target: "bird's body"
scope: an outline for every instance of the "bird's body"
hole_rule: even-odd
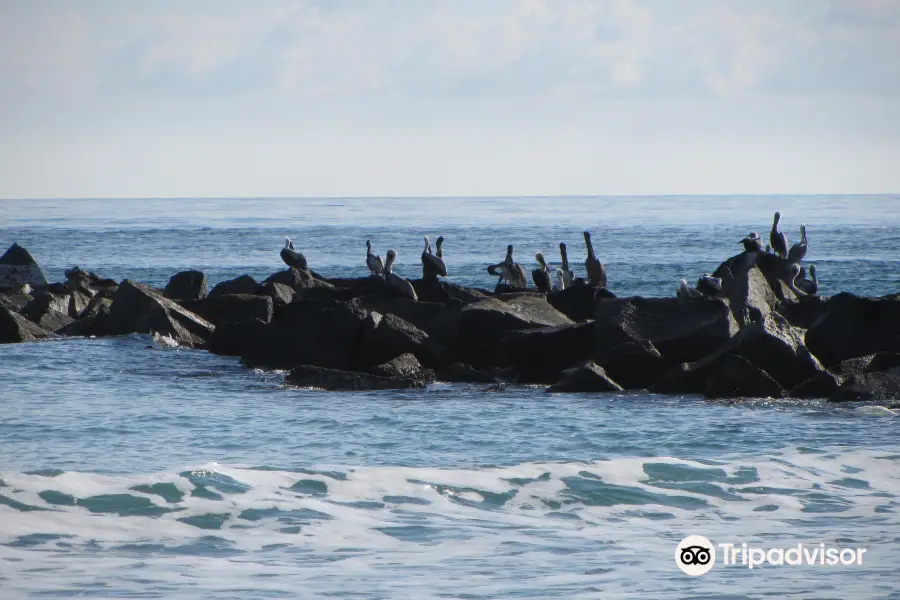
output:
[[[816,295],[818,291],[818,284],[815,265],[811,265],[809,269],[809,278],[805,278],[802,268],[798,276],[794,282],[796,287],[800,290],[809,295]]]
[[[555,279],[552,285],[552,290],[556,291],[560,291],[566,289],[565,286],[564,272],[561,268],[557,268],[555,272]]]
[[[396,250],[391,249],[386,252],[386,262],[384,266],[384,276],[385,280],[397,294],[402,297],[414,300],[418,300],[415,290],[410,282],[404,278],[397,275],[392,272],[392,268],[397,256]]]
[[[780,219],[780,213],[776,212],[774,215],[773,225],[770,234],[770,243],[774,252],[782,258],[787,258],[789,244],[787,235],[784,233],[779,231],[778,227]]]
[[[607,276],[605,267],[596,257],[591,240],[591,235],[588,231],[584,231],[584,236],[588,254],[585,264],[589,282],[592,287],[607,287]]]
[[[560,243],[559,245],[562,263],[561,269],[562,273],[562,289],[566,289],[572,286],[574,275],[570,269],[567,254],[567,248],[565,243]]]
[[[804,224],[801,224],[801,241],[791,247],[788,253],[787,260],[791,263],[800,263],[806,255],[808,247],[808,243],[806,233],[806,228]]]
[[[540,264],[539,268],[532,271],[533,281],[540,292],[546,294],[551,290],[552,280],[549,269],[542,253],[538,252],[535,256],[537,261]]]
[[[689,286],[685,279],[681,279],[676,294],[676,298],[683,300],[693,298],[702,298],[703,294],[698,290]]]
[[[435,280],[439,276],[447,277],[447,271],[444,262],[440,257],[433,254],[431,248],[429,236],[425,235],[425,247],[421,256],[423,267],[423,279]],[[444,238],[439,238],[441,245]]]
[[[280,255],[285,264],[292,268],[307,269],[307,262],[305,256],[294,249],[292,242],[287,236],[286,239],[285,247],[281,250]]]
[[[743,244],[744,248],[746,252],[759,252],[762,248],[762,241],[757,232],[750,232],[746,237],[742,239],[739,243]]]
[[[498,285],[505,280],[509,286],[519,289],[525,289],[527,286],[526,278],[524,269],[519,264],[514,262],[513,257],[513,247],[510,243],[507,248],[507,253],[505,259],[500,263],[487,267],[488,273],[495,275],[499,275]]]
[[[374,275],[383,275],[384,271],[384,265],[380,256],[373,253],[371,247],[371,242],[367,239],[366,245],[367,253],[366,260],[366,264],[370,271]]]
[[[714,277],[707,273],[698,279],[696,288],[703,296],[716,297],[722,290],[722,278]]]

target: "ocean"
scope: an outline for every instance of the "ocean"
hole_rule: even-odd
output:
[[[814,401],[721,400],[644,393],[547,395],[543,388],[436,383],[425,390],[340,393],[285,388],[282,373],[245,369],[236,358],[156,345],[149,336],[54,340],[0,347],[0,598],[356,598],[361,599],[630,598],[900,598],[897,569],[900,558],[900,410]],[[900,291],[900,196],[685,196],[679,197],[45,200],[0,200],[0,251],[15,242],[27,248],[53,281],[75,265],[115,279],[129,278],[162,287],[180,269],[202,269],[212,284],[245,273],[261,279],[283,267],[278,253],[289,235],[317,273],[327,276],[365,276],[365,241],[370,238],[377,253],[398,249],[397,273],[416,278],[424,235],[442,236],[450,281],[487,288],[496,281],[484,268],[502,259],[508,242],[527,271],[535,267],[535,251],[558,265],[558,243],[566,241],[575,274],[584,273],[582,231],[590,229],[599,258],[607,265],[610,289],[620,296],[673,296],[682,276],[690,282],[740,251],[739,240],[752,230],[767,238],[776,209],[793,244],[804,222],[810,239],[806,263],[816,265],[823,296],[843,291],[877,296]],[[862,565],[717,565],[705,576],[688,577],[675,564],[676,546],[688,535],[764,549],[806,547],[866,548]]]

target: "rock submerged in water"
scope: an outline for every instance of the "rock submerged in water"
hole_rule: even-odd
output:
[[[594,363],[590,362],[564,371],[560,380],[545,391],[549,393],[583,393],[616,392],[624,391],[622,387],[610,378],[602,368]]]
[[[317,388],[332,391],[359,391],[422,388],[426,386],[425,381],[417,378],[395,377],[389,377],[359,372],[304,365],[292,369],[290,373],[285,379],[286,384],[299,387]]]
[[[158,333],[168,336],[182,345],[192,347],[204,347],[209,341],[215,328],[211,323],[183,308],[148,286],[125,279],[119,287],[113,299],[106,327],[108,335],[119,335],[131,333]]]
[[[49,333],[23,316],[5,307],[0,307],[0,343],[16,343],[32,341],[46,337]]]

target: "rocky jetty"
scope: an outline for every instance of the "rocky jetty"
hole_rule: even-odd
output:
[[[289,371],[285,384],[337,390],[416,389],[437,381],[486,384],[509,383],[544,384],[549,392],[612,393],[638,389],[671,394],[701,394],[711,398],[825,398],[835,401],[896,402],[900,397],[900,295],[869,299],[845,292],[827,298],[805,294],[793,285],[792,265],[775,254],[750,250],[725,260],[713,274],[723,283],[711,291],[672,298],[617,297],[605,288],[582,285],[541,293],[500,284],[495,291],[468,288],[432,278],[409,281],[419,301],[400,295],[378,275],[331,280],[307,269],[293,267],[277,272],[260,283],[248,275],[217,283],[207,294],[206,276],[197,270],[174,274],[164,291],[128,279],[117,283],[76,267],[67,272],[65,283],[7,286],[0,291],[0,342],[25,342],[61,336],[103,336],[148,332],[185,346],[238,357],[246,366]],[[28,252],[16,246],[6,253],[21,262]]]

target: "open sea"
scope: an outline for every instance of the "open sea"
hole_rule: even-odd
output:
[[[642,393],[547,395],[541,387],[513,387],[491,393],[482,385],[436,384],[425,390],[335,393],[284,388],[281,373],[244,369],[236,359],[194,350],[157,347],[147,335],[59,340],[0,346],[0,599],[63,598],[268,599],[272,598],[427,599],[568,598],[613,599],[900,598],[900,412],[873,406],[766,400],[717,401]],[[130,278],[162,287],[177,270],[205,270],[210,284],[245,273],[260,279],[284,267],[278,255],[286,234],[322,276],[363,276],[367,238],[382,257],[390,247],[398,249],[397,273],[417,278],[424,235],[443,236],[450,281],[492,288],[485,266],[502,260],[508,242],[528,271],[538,250],[558,265],[558,242],[566,241],[575,274],[584,274],[583,230],[588,229],[609,274],[609,286],[617,295],[672,296],[682,276],[692,282],[741,250],[738,241],[751,230],[767,238],[776,209],[793,244],[805,222],[810,240],[806,264],[816,264],[823,296],[845,290],[872,296],[900,292],[900,197],[894,196],[646,197],[371,199],[0,200],[0,252],[15,241],[29,250],[53,281],[74,264],[113,279]],[[675,546],[691,533],[739,546],[866,548],[862,565],[726,566],[719,563],[706,575],[690,578],[675,565]]]

